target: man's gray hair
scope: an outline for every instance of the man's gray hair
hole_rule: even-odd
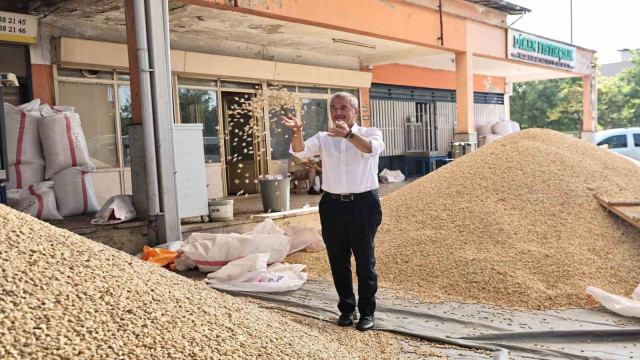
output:
[[[353,94],[346,92],[337,92],[332,95],[330,100],[330,104],[332,103],[335,98],[344,98],[348,100],[350,104],[353,109],[358,109],[358,100]]]

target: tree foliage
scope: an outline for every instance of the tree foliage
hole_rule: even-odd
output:
[[[513,120],[521,123],[522,128],[547,128],[559,131],[577,131],[581,130],[583,115],[583,103],[582,78],[559,79],[527,82],[514,84],[511,99],[511,116]],[[598,125],[600,129],[640,126],[640,52],[635,52],[632,60],[634,67],[624,70],[614,77],[598,77]]]

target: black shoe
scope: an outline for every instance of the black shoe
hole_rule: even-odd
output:
[[[366,316],[361,318],[357,325],[357,329],[360,331],[367,331],[373,329],[375,324],[374,316]]]
[[[355,319],[356,320],[357,319],[357,315],[354,311],[354,313],[348,314],[341,314],[338,320],[337,321],[337,325],[342,327],[347,326],[352,326]]]
[[[308,194],[311,195],[317,195],[320,193],[313,188],[311,188],[308,190]]]

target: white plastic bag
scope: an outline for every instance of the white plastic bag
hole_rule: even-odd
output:
[[[316,251],[327,250],[322,237],[316,229],[308,227],[288,226],[285,233],[291,238],[291,245],[289,250],[289,254],[305,249],[314,250]]]
[[[257,292],[280,292],[296,290],[306,282],[308,274],[301,272],[306,266],[298,264],[291,265],[278,263],[267,267],[268,254],[253,254],[241,259],[231,262],[221,269],[214,273],[208,275],[206,282],[210,287],[220,290]]]
[[[245,235],[275,235],[284,236],[286,235],[285,231],[277,227],[271,218],[267,218],[253,228],[251,232],[245,233]]]
[[[586,293],[594,297],[606,308],[621,315],[631,317],[640,317],[640,284],[634,291],[631,298],[632,299],[612,294],[595,287],[590,286],[586,288]]]
[[[513,132],[512,127],[511,121],[504,121],[496,123],[492,127],[492,132],[495,134],[504,136],[507,135],[511,134]]]
[[[53,177],[54,189],[60,215],[65,217],[97,212],[99,208],[92,182],[90,173],[93,169],[89,166],[84,167],[77,167],[69,168],[58,173]]]
[[[136,218],[137,216],[135,209],[133,206],[133,195],[116,195],[107,200],[107,201],[97,213],[90,223],[95,224],[115,224],[125,222]]]
[[[287,255],[290,247],[290,238],[282,235],[256,235],[222,234],[194,233],[185,240],[179,258],[175,260],[176,270],[183,270],[197,266],[200,271],[207,272],[215,271],[232,261],[256,253],[270,253],[268,263],[282,262]]]
[[[384,182],[382,183],[387,183],[400,182],[405,180],[405,177],[400,170],[389,170],[385,168],[380,172],[379,177],[380,181]]]
[[[7,190],[28,188],[31,185],[37,184],[45,181],[45,166],[38,164],[16,164],[8,166],[8,173],[9,179],[6,184]]]
[[[219,270],[207,275],[208,280],[213,283],[246,282],[256,281],[260,279],[263,274],[266,273],[267,263],[270,254],[266,253],[259,253],[255,254],[252,254],[240,259],[230,262]]]
[[[40,99],[36,99],[28,103],[16,107],[8,103],[4,103],[6,137],[7,145],[7,157],[8,165],[21,164],[45,164],[40,141],[39,130],[39,124],[41,117],[38,107],[40,103]]]
[[[9,206],[17,210],[31,215],[42,220],[51,220],[62,219],[56,208],[56,200],[53,189],[53,182],[42,182],[36,185],[32,185],[25,189],[8,190],[7,195],[7,202]]]
[[[72,167],[81,167],[90,166],[93,170],[96,167],[91,163],[85,137],[81,126],[81,122],[78,114],[74,112],[72,107],[56,107],[52,108],[48,105],[44,105],[39,108],[44,118],[39,123],[39,130],[46,161],[46,178],[49,179],[62,170]]]

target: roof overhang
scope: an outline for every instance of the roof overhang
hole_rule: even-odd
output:
[[[518,15],[527,13],[532,11],[531,10],[515,4],[510,3],[506,1],[498,0],[464,0],[476,4],[491,8],[499,11],[504,12],[510,15]]]

